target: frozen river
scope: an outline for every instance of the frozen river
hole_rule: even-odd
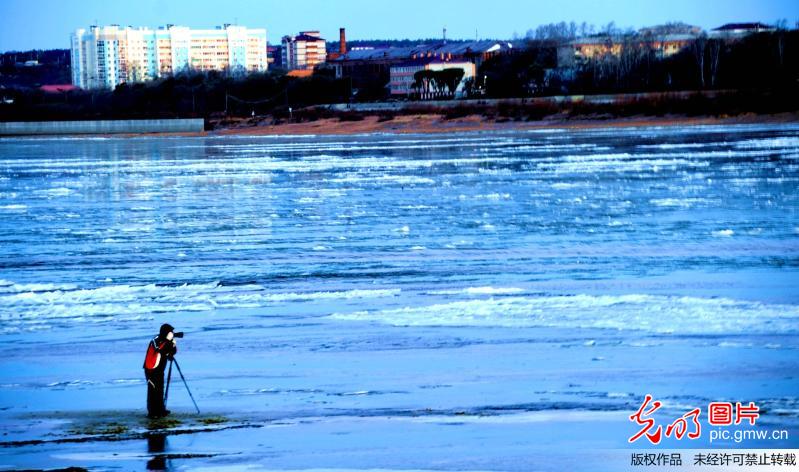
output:
[[[178,358],[202,409],[256,426],[169,437],[166,452],[170,467],[268,466],[272,468],[540,469],[544,453],[571,460],[576,452],[620,449],[638,428],[627,419],[648,392],[666,404],[664,422],[712,401],[755,401],[766,411],[761,422],[793,432],[791,439],[724,447],[797,447],[799,437],[799,126],[794,124],[500,132],[422,136],[1,139],[0,148],[0,424],[5,424],[3,441],[41,439],[63,420],[52,412],[131,415],[145,408],[141,364],[147,340],[167,321],[186,332]],[[98,446],[75,443],[0,447],[0,466],[129,466],[155,457],[140,439],[102,446],[122,453],[90,455]],[[190,399],[179,389],[169,401],[173,410],[191,412]],[[708,447],[706,439],[671,443],[675,447]],[[22,426],[32,415],[42,420],[40,433]]]

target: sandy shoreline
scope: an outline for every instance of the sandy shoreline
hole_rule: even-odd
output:
[[[553,119],[537,121],[503,121],[489,120],[477,115],[448,120],[439,115],[416,115],[398,116],[391,120],[383,121],[377,116],[367,116],[361,121],[342,121],[331,118],[309,122],[274,125],[245,125],[220,129],[203,133],[207,135],[338,135],[379,133],[402,134],[420,133],[425,134],[460,132],[530,130],[559,128],[574,129],[655,126],[679,126],[729,124],[782,123],[799,121],[799,113],[784,113],[773,115],[761,115],[749,114],[732,117],[719,118],[715,117],[658,116],[640,116],[625,118],[601,119]]]

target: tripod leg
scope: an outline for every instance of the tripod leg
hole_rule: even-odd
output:
[[[171,380],[172,365],[172,361],[170,358],[169,363],[169,367],[168,371],[166,387],[165,389],[163,401],[164,407],[166,409],[169,391],[169,388]]]
[[[192,401],[199,415],[200,411],[195,401],[186,381],[184,376],[183,375],[180,367],[176,359],[173,359],[173,361],[187,390]]]

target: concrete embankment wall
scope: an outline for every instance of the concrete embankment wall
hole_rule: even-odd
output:
[[[731,93],[730,91],[676,91],[672,92],[662,92],[596,95],[570,95],[523,98],[491,99],[439,100],[415,101],[373,102],[342,104],[320,105],[315,107],[329,109],[335,111],[378,112],[383,111],[426,110],[451,109],[461,107],[495,107],[501,105],[517,105],[563,104],[570,103],[603,104],[612,104],[638,100],[686,100],[698,95],[710,98]]]
[[[112,134],[121,133],[125,134],[148,133],[168,133],[201,132],[204,128],[204,119],[153,119],[151,120],[104,120],[82,121],[54,121],[32,122],[0,122],[0,136],[23,135],[52,135],[75,134]]]

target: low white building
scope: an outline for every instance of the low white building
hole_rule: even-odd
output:
[[[422,99],[435,98],[439,96],[434,84],[422,82],[418,88],[414,87],[417,72],[426,70],[431,71],[442,71],[446,69],[459,69],[463,71],[463,76],[456,88],[453,96],[460,97],[465,93],[464,87],[468,79],[473,81],[476,74],[476,67],[474,63],[467,61],[449,61],[437,57],[417,58],[390,66],[390,92],[392,96],[410,96],[415,95]]]

